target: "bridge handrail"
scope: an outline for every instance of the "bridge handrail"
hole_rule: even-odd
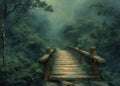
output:
[[[77,47],[70,46],[68,47],[76,51],[82,55],[89,58],[89,62],[91,66],[92,72],[91,72],[93,76],[97,76],[96,79],[96,80],[100,80],[100,72],[101,74],[100,69],[100,67],[99,69],[101,63],[102,64],[106,63],[106,60],[103,58],[97,55],[96,48],[97,47],[93,46],[90,48],[90,52],[88,52]],[[82,57],[80,57],[81,62],[82,61]]]
[[[39,59],[38,61],[42,63],[47,62],[45,61],[49,61],[48,60],[53,53],[55,51],[56,47],[51,47],[53,48],[47,48],[46,50],[46,54]]]
[[[77,48],[78,47],[69,46],[69,48],[73,49],[78,52],[80,52],[81,55],[88,57],[93,60],[97,63],[101,64],[106,63],[106,60],[100,56],[97,55],[96,51],[96,47],[94,47],[96,46],[92,47],[91,46],[90,53],[84,50]]]

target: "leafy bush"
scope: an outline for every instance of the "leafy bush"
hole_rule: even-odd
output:
[[[13,58],[8,57],[7,56],[6,61],[7,59],[6,64],[7,62],[6,66],[2,67],[4,66],[0,65],[0,77],[1,75],[0,81],[0,85],[3,86],[27,86],[29,85],[30,86],[30,85],[41,86],[40,83],[41,81],[41,84],[44,77],[43,74],[44,76],[43,71],[44,73],[43,68],[43,66],[42,65],[38,63],[34,63],[34,62],[26,58],[21,57],[15,58],[11,57]]]

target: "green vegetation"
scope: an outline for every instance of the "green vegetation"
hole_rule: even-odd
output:
[[[31,86],[33,83],[33,85],[42,86],[39,84],[43,84],[39,82],[42,82],[43,74],[44,70],[43,72],[43,66],[28,59],[23,57],[8,57],[6,58],[7,62],[6,60],[7,63],[5,67],[4,67],[0,65],[0,85],[3,86],[29,86],[27,85]]]
[[[113,84],[109,86],[118,86],[120,85],[119,81],[120,81],[120,62],[119,64],[120,58],[120,33],[119,14],[120,14],[118,9],[115,7],[113,7],[113,4],[105,5],[104,6],[105,2],[103,3],[95,3],[94,5],[90,5],[90,9],[94,11],[92,12],[95,13],[97,17],[90,16],[88,17],[83,17],[85,18],[78,17],[75,23],[74,24],[68,25],[64,28],[67,28],[63,31],[64,35],[64,38],[67,39],[68,39],[68,43],[70,43],[76,46],[78,46],[84,49],[89,50],[89,47],[93,45],[97,46],[97,50],[99,55],[106,58],[107,62],[107,65],[101,70],[103,70],[105,74],[103,75],[106,80],[108,80],[110,81],[108,82]],[[106,77],[107,75],[107,79]]]
[[[0,18],[3,20],[0,20],[0,64],[0,86],[41,86],[43,81],[44,75],[44,68],[42,64],[40,64],[37,62],[40,57],[45,53],[44,49],[46,48],[45,37],[42,37],[47,27],[43,24],[44,22],[47,26],[47,21],[40,16],[42,19],[35,19],[36,15],[35,14],[31,15],[32,11],[30,10],[37,10],[53,12],[52,6],[47,4],[45,1],[34,0],[34,2],[31,0],[10,0],[12,1],[6,0],[1,0],[0,3]],[[44,31],[43,29],[44,27]]]
[[[120,58],[120,9],[118,5],[115,3],[120,2],[119,0],[92,0],[93,2],[85,0],[87,4],[87,7],[86,5],[81,8],[80,9],[80,13],[75,11],[79,11],[77,4],[72,10],[76,10],[69,13],[75,12],[71,16],[74,16],[74,18],[70,18],[70,21],[66,23],[66,21],[62,22],[61,21],[65,18],[59,18],[57,19],[57,17],[66,17],[62,14],[59,14],[60,10],[58,8],[58,14],[56,13],[55,15],[49,16],[49,13],[44,13],[47,12],[53,12],[53,10],[52,6],[41,0],[1,0],[0,3],[0,86],[42,86],[44,82],[43,79],[44,68],[42,64],[38,64],[37,61],[40,57],[44,55],[45,53],[44,49],[49,46],[50,46],[50,43],[56,44],[54,42],[61,47],[64,46],[71,44],[78,46],[86,50],[88,50],[91,45],[93,45],[97,46],[97,51],[99,55],[105,58],[106,58],[107,62],[105,67],[100,70],[105,71],[105,72],[101,74],[104,80],[105,79],[110,85],[111,86],[120,86],[120,62],[119,64]],[[64,13],[68,14],[67,11]],[[66,9],[68,10],[72,9],[68,6],[71,9]],[[84,12],[83,10],[85,10],[85,14]],[[69,17],[68,15],[68,19],[69,21]],[[80,1],[75,1],[78,2]],[[63,12],[63,7],[62,9]],[[86,11],[87,8],[87,13]]]

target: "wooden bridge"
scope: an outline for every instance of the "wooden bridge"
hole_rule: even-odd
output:
[[[68,48],[64,50],[57,48],[54,47],[46,49],[46,55],[45,55],[39,59],[39,62],[44,64],[45,68],[45,80],[56,81],[68,81],[72,80],[70,81],[87,80],[100,80],[100,73],[99,66],[105,63],[106,62],[105,59],[97,55],[96,51],[96,47],[94,46],[93,45],[90,49],[90,52],[85,51],[80,49],[76,47],[70,46],[71,47],[66,47]],[[63,84],[62,86],[64,86]]]

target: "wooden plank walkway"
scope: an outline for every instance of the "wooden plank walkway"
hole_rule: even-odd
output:
[[[67,51],[66,50],[62,50],[58,49],[57,48],[56,55],[53,59],[55,59],[51,61],[51,64],[49,68],[50,73],[49,75],[49,79],[52,80],[74,80],[83,79],[87,79],[92,78],[92,77],[88,75],[87,71],[86,71],[84,66],[81,62],[80,64],[80,60],[75,57]]]
[[[45,68],[45,77],[44,77],[46,81],[46,86],[91,86],[98,86],[96,85],[103,86],[110,86],[106,82],[101,80],[99,73],[100,75],[99,66],[103,64],[107,61],[105,59],[97,55],[96,48],[94,46],[90,48],[90,52],[85,51],[80,49],[76,47],[71,47],[73,46],[69,47],[67,48],[69,48],[71,52],[69,52],[66,50],[56,49],[56,47],[49,48],[47,49],[47,53],[42,57],[39,60],[40,63],[44,63],[43,64]],[[84,58],[81,58],[81,56],[84,56]],[[72,54],[75,53],[74,55]]]

